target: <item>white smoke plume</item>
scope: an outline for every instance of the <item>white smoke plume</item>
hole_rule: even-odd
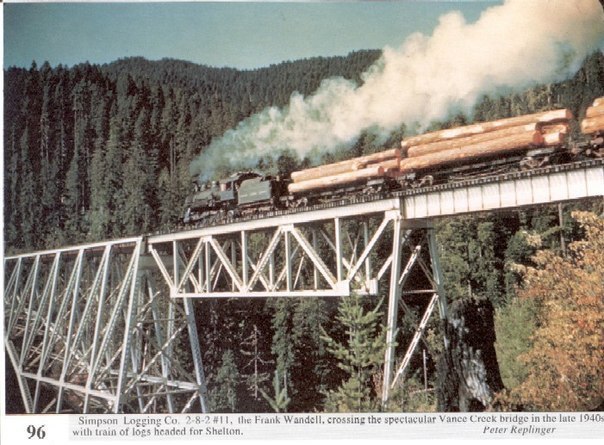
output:
[[[341,78],[326,79],[314,94],[308,97],[293,93],[287,108],[271,107],[241,122],[238,126],[211,143],[191,165],[191,173],[209,176],[214,167],[253,168],[260,158],[274,157],[286,149],[294,151],[301,157],[314,153],[353,145],[364,130],[385,137],[402,124],[425,126],[434,120],[446,118],[451,111],[469,111],[481,96],[499,89],[520,90],[537,84],[565,80],[576,72],[587,55],[604,48],[604,13],[598,0],[507,0],[504,4],[487,8],[475,23],[467,23],[460,12],[444,14],[430,37],[419,33],[409,36],[399,48],[385,48],[380,59],[364,73],[362,86]]]

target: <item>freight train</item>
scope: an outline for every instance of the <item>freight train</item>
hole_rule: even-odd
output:
[[[339,200],[345,197],[385,193],[474,177],[495,174],[513,169],[532,169],[551,163],[565,163],[584,156],[604,157],[604,96],[593,101],[581,123],[582,141],[573,141],[568,138],[573,117],[568,109],[560,109],[421,134],[403,139],[401,147],[343,161],[293,172],[289,177],[269,176],[250,171],[238,172],[222,180],[205,183],[199,178],[194,179],[194,192],[186,198],[183,220],[185,224],[203,225],[271,211],[305,206]]]

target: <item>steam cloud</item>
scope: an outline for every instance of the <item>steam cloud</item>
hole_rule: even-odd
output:
[[[507,0],[504,4],[486,9],[476,23],[467,23],[461,13],[453,12],[442,16],[431,37],[418,33],[408,37],[399,48],[386,47],[380,59],[364,73],[362,86],[341,78],[326,79],[312,96],[304,97],[296,92],[292,95],[288,106],[282,109],[272,107],[250,117],[211,143],[191,165],[191,173],[209,177],[216,166],[229,169],[253,168],[261,157],[274,157],[286,149],[292,150],[302,157],[313,153],[352,146],[364,130],[385,138],[402,124],[424,126],[437,119],[444,119],[452,110],[468,112],[480,97],[501,88],[519,90],[540,83],[560,81],[573,75],[589,53],[604,49],[604,23],[601,5],[595,0]]]

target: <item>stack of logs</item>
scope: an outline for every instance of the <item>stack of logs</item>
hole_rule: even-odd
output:
[[[341,185],[355,183],[369,178],[382,176],[398,170],[401,158],[401,150],[397,148],[388,150],[331,164],[324,165],[304,170],[293,172],[291,176],[292,182],[288,187],[289,192],[293,194],[312,190],[329,188]]]
[[[569,130],[569,122],[573,117],[571,112],[567,109],[556,110],[491,121],[418,135],[403,140],[401,145],[407,157],[401,160],[399,172],[405,174],[420,170],[431,169],[453,163],[470,161],[487,157],[493,157],[533,147],[553,147],[564,143]]]
[[[587,108],[585,117],[581,123],[581,129],[584,134],[594,134],[604,132],[604,97],[599,97],[594,100],[591,106]]]
[[[527,149],[541,147],[557,147],[564,143],[569,132],[569,122],[573,117],[568,108],[525,115],[432,132],[410,137],[401,141],[401,149],[396,148],[361,157],[293,172],[291,176],[292,182],[288,187],[289,192],[293,194],[362,182],[370,178],[386,176],[398,176],[456,163],[469,162],[485,158],[492,158]],[[604,97],[595,101],[582,125],[584,133],[601,131],[604,127]]]

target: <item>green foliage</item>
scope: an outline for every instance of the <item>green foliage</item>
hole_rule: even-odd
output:
[[[477,297],[490,299],[495,306],[501,305],[505,298],[504,291],[504,278],[502,272],[504,260],[506,237],[509,230],[508,221],[504,221],[495,215],[481,218],[471,217],[460,217],[443,220],[437,227],[437,236],[442,247],[441,252],[441,263],[443,270],[445,290],[448,297],[453,300],[463,298]]]
[[[404,385],[397,385],[392,392],[389,404],[388,409],[393,411],[417,413],[426,412],[435,412],[437,409],[437,400],[436,393],[433,388],[426,388],[423,381],[417,374],[409,376],[404,380]]]
[[[380,56],[379,51],[358,51],[345,57],[315,58],[248,71],[212,68],[174,60],[152,62],[139,58],[124,59],[104,66],[83,64],[69,68],[32,65],[31,69],[9,68],[4,71],[4,232],[7,251],[32,250],[148,232],[176,223],[181,216],[183,199],[190,190],[189,164],[193,156],[241,120],[269,106],[286,106],[294,90],[309,96],[326,77],[341,76],[361,83],[360,74]],[[268,407],[256,394],[268,384],[268,375],[275,374],[273,403],[280,410],[315,411],[324,403],[327,410],[376,410],[374,378],[383,359],[383,338],[377,309],[366,310],[367,303],[357,297],[341,301],[351,306],[334,318],[335,304],[316,299],[277,301],[251,308],[231,301],[204,304],[198,315],[205,369],[216,409],[232,412],[236,406],[258,410]],[[528,377],[528,365],[513,358],[532,345],[530,333],[544,321],[536,322],[531,304],[515,297],[524,270],[535,265],[531,257],[539,246],[561,251],[562,235],[567,243],[582,238],[586,232],[568,216],[571,206],[565,204],[563,228],[559,228],[558,209],[553,207],[519,211],[516,215],[447,219],[438,226],[446,290],[450,299],[478,296],[491,299],[497,310],[498,347],[504,380],[511,388]],[[483,97],[471,116],[455,115],[447,122],[433,123],[433,129],[533,112],[554,107],[567,107],[580,119],[593,98],[604,95],[604,56],[599,52],[589,57],[574,78],[559,84],[543,85],[512,95]],[[313,162],[343,159],[397,145],[404,134],[415,129],[402,125],[385,141],[364,133],[352,149],[326,155],[313,154]],[[258,166],[261,171],[285,175],[311,162],[286,152],[275,160],[263,161]],[[409,386],[400,405],[404,410],[430,409],[431,399],[422,393],[410,393],[419,388],[411,368]],[[407,314],[401,324],[401,334],[406,336],[413,314]],[[443,341],[429,338],[434,354]],[[254,325],[262,333],[251,339]],[[427,333],[437,336],[429,325]]]
[[[339,388],[334,391],[330,391],[326,394],[325,407],[325,412],[372,412],[377,411],[379,405],[377,399],[373,397],[370,388],[356,377],[352,376],[342,383]]]
[[[309,96],[327,77],[340,76],[361,83],[360,74],[380,57],[379,51],[359,51],[344,57],[314,58],[248,71],[207,67],[176,60],[153,62],[140,58],[123,59],[103,66],[83,64],[70,68],[32,65],[30,70],[12,67],[5,70],[4,133],[5,161],[5,239],[9,249],[29,250],[83,241],[92,241],[152,230],[177,223],[181,215],[184,198],[191,188],[188,169],[191,159],[212,141],[243,119],[269,106],[285,106],[294,90]],[[488,120],[560,106],[568,107],[579,119],[593,98],[604,94],[604,57],[598,51],[586,60],[583,66],[573,78],[559,84],[541,85],[513,95],[484,97],[477,105],[472,116],[455,115],[448,122],[434,123],[433,128],[449,127],[477,120]],[[386,141],[378,140],[374,135],[363,134],[352,149],[328,158],[373,152],[383,147],[396,145],[409,129],[402,125]],[[285,152],[278,160],[258,166],[268,172],[286,174],[310,162]],[[471,271],[464,272],[458,266],[459,284],[467,292],[477,279],[488,288],[487,293],[498,293],[504,287],[500,279],[487,283]],[[552,231],[545,241],[554,244],[560,240],[559,232]],[[455,296],[464,294],[461,288],[454,291]]]
[[[244,375],[248,389],[253,395],[254,400],[258,400],[263,385],[269,378],[269,374],[262,371],[269,362],[263,358],[262,344],[263,337],[262,333],[256,324],[254,324],[250,335],[243,340],[241,344],[240,353],[249,360],[244,364],[243,371],[247,370],[248,374]]]
[[[274,357],[275,371],[285,380],[283,384],[288,386],[288,396],[291,400],[291,408],[297,411],[313,411],[321,400],[321,390],[326,384],[326,380],[330,372],[330,366],[324,344],[320,334],[321,326],[328,322],[329,310],[321,299],[306,298],[296,299],[282,298],[269,301],[267,305],[271,311],[272,337],[271,351]]]
[[[236,412],[238,397],[238,388],[240,375],[235,362],[235,358],[232,350],[226,350],[223,354],[220,368],[218,369],[210,396],[210,406],[212,412]]]
[[[379,51],[361,51],[345,57],[307,59],[250,71],[208,67],[175,60],[151,62],[141,58],[123,59],[104,66],[82,64],[69,68],[32,65],[29,70],[12,67],[5,70],[4,145],[5,149],[5,237],[9,250],[34,250],[69,243],[92,241],[146,232],[177,223],[181,216],[184,199],[191,189],[189,163],[213,138],[220,135],[246,117],[267,107],[285,105],[294,91],[310,95],[325,77],[339,76],[360,81],[359,75],[380,56]],[[296,167],[297,160],[286,154],[277,163],[274,173],[287,174]]]
[[[282,380],[278,370],[274,373],[273,384],[274,397],[272,397],[262,389],[260,390],[262,395],[272,408],[274,412],[287,412],[287,408],[291,400],[288,395],[287,386],[287,375],[283,374]],[[280,382],[283,380],[283,383]]]
[[[283,376],[288,376],[295,359],[294,355],[293,326],[292,322],[293,302],[291,299],[284,298],[275,301],[275,312],[272,319],[273,335],[272,348],[272,352],[275,356],[276,368],[276,372]]]
[[[529,371],[525,363],[517,359],[534,345],[532,338],[537,327],[537,311],[533,301],[515,298],[507,305],[495,311],[495,327],[497,335],[496,348],[501,377],[506,388],[516,388],[527,376]]]
[[[530,234],[525,230],[519,230],[508,240],[508,244],[505,253],[505,266],[504,264],[506,298],[509,302],[516,294],[516,288],[519,284],[521,279],[521,274],[525,266],[531,263],[530,259],[535,252],[536,248],[540,247],[542,243],[540,237],[534,234]]]
[[[327,352],[321,336],[321,327],[327,323],[329,315],[329,309],[324,300],[312,298],[302,298],[297,302],[292,315],[292,339],[294,347],[294,362],[290,370],[290,379],[294,390],[292,398],[292,409],[299,411],[313,411],[322,401],[321,391],[328,383],[330,369],[333,365]]]
[[[384,359],[385,345],[385,331],[381,326],[381,319],[382,315],[380,311],[381,301],[374,309],[367,311],[364,307],[361,297],[354,295],[341,300],[336,318],[344,330],[342,339],[333,338],[323,330],[322,338],[326,343],[327,350],[333,355],[337,362],[337,366],[345,372],[347,379],[334,391],[330,391],[326,393],[325,407],[327,411],[344,412],[363,412],[375,410],[378,405],[374,392],[370,386],[372,382],[372,377],[378,370]]]

